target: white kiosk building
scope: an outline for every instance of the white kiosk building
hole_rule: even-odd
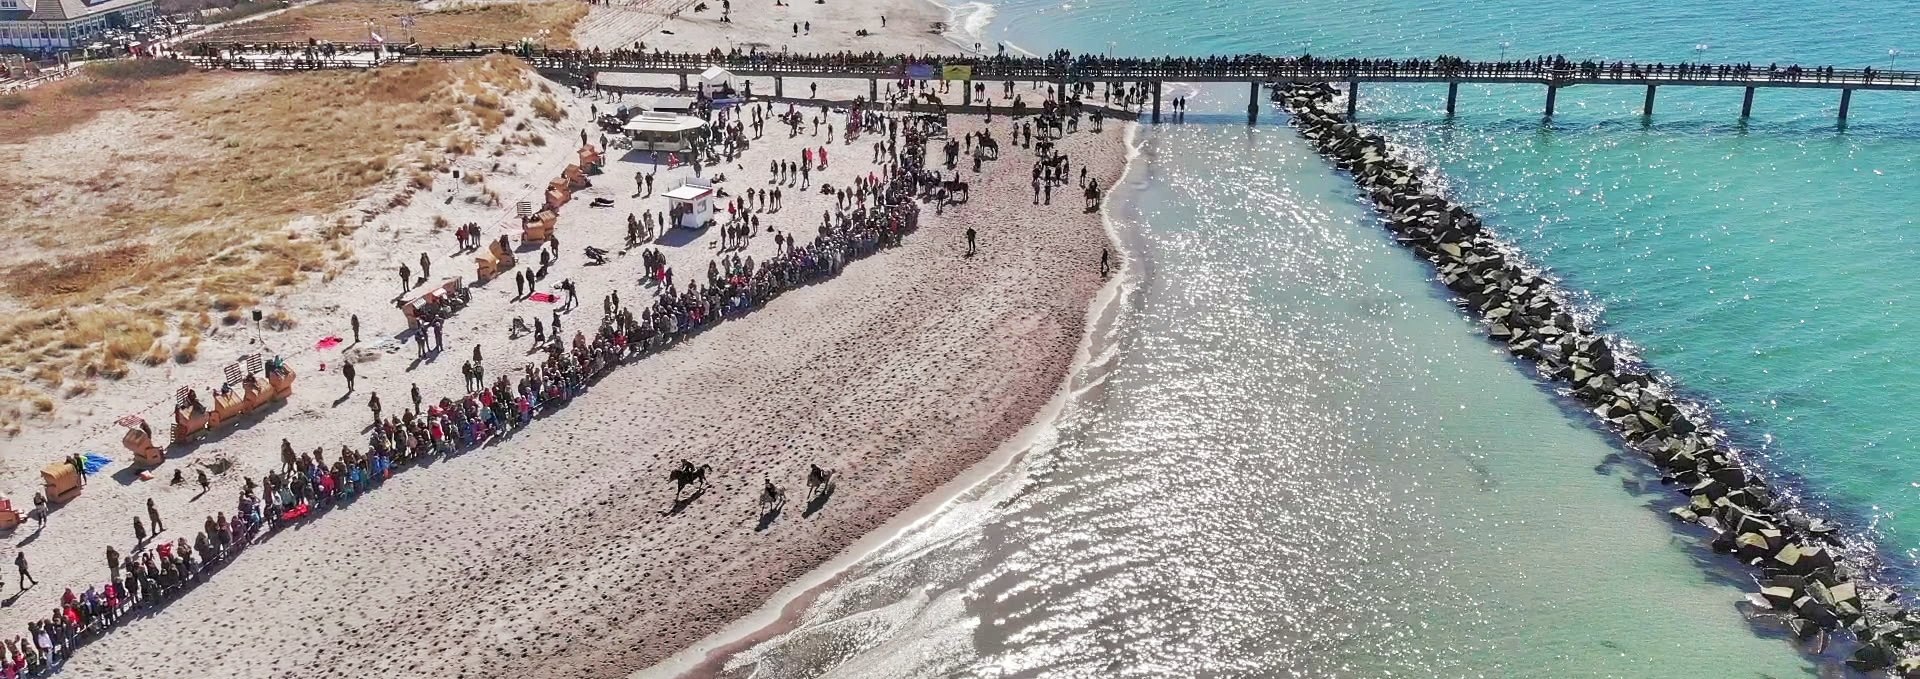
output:
[[[679,186],[665,193],[664,196],[668,199],[670,220],[676,227],[693,228],[702,228],[714,220],[714,202],[717,192],[712,184],[700,179],[687,179]]]
[[[683,153],[692,150],[692,137],[707,124],[698,117],[649,111],[634,116],[622,129],[632,142],[632,149],[656,152]]]

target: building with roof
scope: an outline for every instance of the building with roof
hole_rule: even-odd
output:
[[[155,0],[0,0],[0,48],[11,48],[46,51],[79,49],[96,40],[108,30],[128,27],[145,21],[155,15]]]

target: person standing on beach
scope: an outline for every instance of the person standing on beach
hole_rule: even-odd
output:
[[[376,392],[370,396],[368,404],[374,420],[374,427],[377,428],[381,422],[381,403]]]
[[[114,547],[108,546],[106,549],[106,559],[110,570],[111,580],[116,581],[120,580],[120,571],[122,563],[120,555]]]
[[[341,373],[347,383],[348,393],[352,393],[355,389],[355,383],[356,369],[351,361],[342,362]]]
[[[140,519],[136,517],[133,521],[133,531],[136,538],[136,544],[144,544],[148,538],[148,534]]]
[[[165,530],[161,517],[154,500],[149,498],[146,504],[147,510],[154,535],[157,535]]]
[[[967,249],[966,256],[971,257],[975,255],[977,251],[976,243],[977,239],[977,232],[973,227],[969,226],[965,232],[965,238],[967,242]]]
[[[18,572],[20,585],[20,589],[25,590],[29,588],[28,582],[37,585],[29,571],[29,565],[23,551],[16,553],[15,561]]]
[[[432,330],[434,350],[436,353],[444,349],[443,332],[443,321],[435,320],[430,326]]]
[[[422,400],[422,396],[416,382],[411,385],[410,394],[415,412],[420,412]]]
[[[360,321],[356,315],[350,315],[350,324],[352,332],[353,344],[356,345],[360,342]]]
[[[1110,267],[1110,252],[1108,248],[1103,245],[1100,262],[1100,274],[1103,279],[1108,275]]]
[[[419,260],[421,267],[421,277],[423,281],[431,277],[430,270],[431,265],[429,256],[425,251],[420,254]]]

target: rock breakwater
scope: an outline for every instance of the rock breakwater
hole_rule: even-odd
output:
[[[1873,583],[1871,558],[1849,554],[1836,528],[1777,493],[1713,424],[1707,407],[1676,394],[1669,382],[1650,372],[1571,307],[1567,292],[1523,259],[1516,248],[1486,230],[1478,217],[1444,196],[1426,178],[1432,174],[1403,159],[1384,139],[1353,124],[1328,84],[1277,84],[1274,95],[1308,143],[1339,169],[1349,172],[1361,191],[1381,213],[1395,241],[1432,264],[1439,281],[1457,296],[1458,306],[1480,322],[1489,339],[1502,344],[1514,358],[1532,363],[1634,451],[1644,454],[1686,501],[1668,512],[1675,519],[1711,530],[1713,550],[1733,555],[1750,570],[1758,589],[1746,599],[1754,611],[1778,618],[1792,634],[1823,649],[1828,633],[1848,634],[1859,643],[1845,663],[1856,670],[1920,677],[1920,628],[1892,589]]]

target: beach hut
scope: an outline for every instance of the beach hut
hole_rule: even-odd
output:
[[[483,282],[490,280],[516,264],[516,258],[510,246],[507,235],[501,235],[498,240],[490,242],[486,253],[475,257],[476,271],[476,277],[478,281]]]
[[[696,179],[688,179],[679,186],[663,194],[669,200],[671,221],[675,226],[687,228],[701,228],[713,221],[714,201],[716,190],[712,184]]]
[[[436,282],[421,285],[410,291],[394,303],[402,312],[410,329],[418,329],[422,310],[440,302],[452,294],[464,284],[459,276],[443,278]]]
[[[581,147],[578,152],[578,165],[586,174],[595,174],[601,171],[604,160],[603,152],[589,144]]]
[[[557,220],[557,213],[551,210],[543,210],[535,214],[522,219],[522,231],[521,238],[523,242],[544,242],[551,237]]]
[[[78,473],[71,464],[63,461],[45,465],[41,472],[45,494],[49,501],[55,504],[64,504],[78,497],[82,490]]]
[[[573,194],[573,189],[567,176],[563,175],[550,182],[546,191],[543,209],[556,211],[570,201]]]
[[[159,466],[164,460],[163,450],[153,442],[149,424],[145,423],[144,419],[134,415],[127,415],[116,422],[125,429],[122,440],[123,447],[132,452],[137,464],[149,467]]]
[[[0,530],[10,530],[19,526],[22,522],[22,516],[20,512],[12,506],[11,501],[5,498],[0,498]]]
[[[730,72],[720,66],[713,66],[703,70],[699,77],[701,93],[710,98],[719,98],[723,92],[730,93],[732,89],[730,82],[733,76]]]
[[[691,150],[693,136],[707,124],[699,118],[676,114],[652,112],[643,112],[629,121],[623,128],[623,132],[633,141],[632,148],[652,152],[683,153]]]

